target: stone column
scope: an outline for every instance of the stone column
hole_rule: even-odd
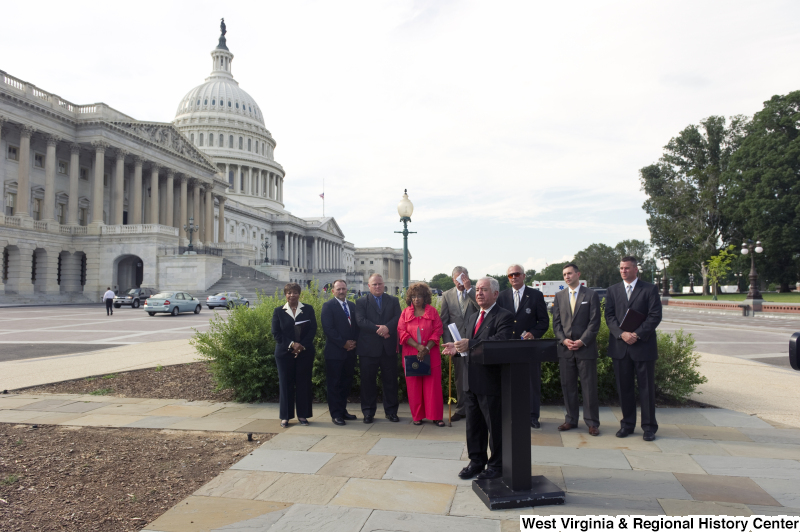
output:
[[[228,185],[229,190],[230,188],[230,178],[231,180],[230,173],[230,167],[229,163],[224,163],[225,167],[225,180]]]
[[[253,168],[249,166],[248,168],[247,179],[247,188],[246,193],[251,196],[254,195],[253,185],[252,172]]]
[[[205,237],[204,241],[206,246],[212,246],[214,239],[213,237],[214,233],[214,202],[211,188],[210,186],[206,189],[205,198],[205,205],[206,209],[205,214]]]
[[[180,217],[178,221],[179,233],[180,239],[186,239],[187,235],[183,225],[188,224],[188,202],[187,179],[186,175],[181,175],[179,179],[180,181]]]
[[[124,176],[125,160],[127,152],[119,148],[116,152],[116,167],[114,179],[113,201],[114,209],[114,213],[113,224],[118,225],[123,225],[124,185]]]
[[[68,225],[77,226],[79,222],[78,220],[79,178],[80,166],[79,168],[80,161],[79,157],[81,148],[79,144],[73,143],[70,146],[70,162],[68,210]]]
[[[308,269],[308,241],[306,237],[303,237],[302,242],[302,268],[305,273]]]
[[[238,194],[241,193],[241,188],[240,171],[241,167],[238,165],[236,165],[236,169],[234,172],[234,192]]]
[[[131,191],[132,197],[132,206],[129,218],[129,224],[142,224],[142,195],[143,191],[142,178],[143,158],[139,156],[134,156],[134,177]]]
[[[55,221],[55,183],[56,161],[56,147],[61,138],[51,135],[46,135],[46,145],[47,143],[45,165],[45,186],[44,199],[43,220],[48,222]]]
[[[174,180],[175,170],[170,168],[167,169],[166,190],[166,218],[163,225],[168,225],[174,227],[176,226],[174,216]]]
[[[226,229],[225,225],[224,216],[224,206],[226,198],[222,196],[218,196],[219,203],[218,216],[218,243],[224,243],[225,241]]]
[[[160,222],[159,217],[159,171],[160,167],[152,163],[151,167],[150,190],[150,218],[149,223],[157,225]]]
[[[91,143],[95,149],[95,158],[94,179],[91,202],[92,208],[92,213],[91,224],[96,226],[103,225],[104,182],[104,172],[105,152],[109,145],[102,141],[96,141]]]
[[[18,169],[18,182],[16,204],[14,208],[14,216],[30,217],[30,195],[31,191],[30,186],[30,139],[35,130],[32,126],[23,125],[20,129],[20,143]]]
[[[288,258],[289,243],[288,238],[288,234],[285,230],[284,233],[284,256],[282,260],[287,260]]]

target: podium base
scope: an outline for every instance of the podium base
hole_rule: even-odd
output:
[[[474,480],[472,484],[473,490],[490,510],[507,509],[558,504],[565,504],[565,493],[556,485],[543,476],[531,476],[532,485],[530,490],[515,491],[510,489],[501,478],[488,480]]]

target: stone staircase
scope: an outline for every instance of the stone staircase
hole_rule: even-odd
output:
[[[241,266],[223,257],[223,270],[221,279],[204,292],[192,294],[204,302],[206,297],[221,292],[237,292],[249,300],[253,305],[257,300],[257,292],[262,292],[268,295],[272,295],[276,289],[282,289],[285,284],[249,266]]]
[[[30,294],[5,294],[0,291],[0,307],[7,306],[28,306],[51,305],[56,306],[60,305],[89,304],[103,304],[98,300],[93,300],[81,293],[71,293],[45,294],[37,292]]]

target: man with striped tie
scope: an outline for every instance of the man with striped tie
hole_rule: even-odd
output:
[[[321,315],[322,328],[326,338],[324,353],[326,364],[327,398],[330,412],[333,423],[337,425],[345,425],[345,420],[356,420],[357,416],[348,413],[346,409],[348,394],[351,388],[356,360],[356,342],[359,332],[359,328],[354,317],[355,309],[355,304],[347,299],[347,283],[343,280],[336,280],[333,284],[332,291],[335,297],[323,304]]]
[[[641,423],[644,441],[653,441],[658,427],[655,415],[655,364],[658,354],[656,329],[662,319],[662,305],[657,286],[638,278],[638,266],[636,257],[626,256],[621,259],[619,270],[623,281],[608,288],[605,305],[605,318],[610,332],[608,354],[613,362],[622,413],[621,427],[615,436],[622,438],[634,433],[637,417],[637,412],[634,379],[638,387],[641,409]],[[645,316],[645,320],[632,331],[623,330],[621,326],[629,309]]]

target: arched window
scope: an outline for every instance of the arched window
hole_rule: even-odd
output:
[[[204,101],[204,105],[208,105],[208,102],[207,97]]]
[[[215,105],[216,105],[216,100],[214,99],[212,99],[212,106]]]
[[[248,151],[252,151],[252,139],[248,139]]]
[[[262,155],[265,155],[266,154],[265,149],[265,143],[262,142]]]
[[[239,149],[242,150],[243,148],[243,138],[241,137],[239,137]]]
[[[228,107],[231,107],[232,103],[231,101],[228,101]]]
[[[234,146],[234,138],[231,134],[229,137],[229,148],[231,148],[231,150]]]
[[[199,136],[199,146],[203,146],[204,137],[203,133],[200,133]]]
[[[238,101],[236,104],[236,107],[238,110],[239,106]]]
[[[213,146],[214,144],[214,134],[212,133],[213,134],[209,134],[209,140],[208,144],[209,146]]]
[[[195,137],[193,132],[190,136],[190,140],[192,144],[193,143],[195,142]]]
[[[200,103],[200,99],[197,100],[197,104],[199,107]]]
[[[252,113],[252,108],[250,107],[248,107],[249,112]]]

